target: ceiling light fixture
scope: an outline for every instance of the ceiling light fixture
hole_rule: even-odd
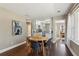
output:
[[[62,11],[58,10],[56,11],[59,13]]]

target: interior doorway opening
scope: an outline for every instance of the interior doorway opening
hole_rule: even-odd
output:
[[[29,22],[26,22],[27,26],[27,37],[31,36],[32,34],[32,25],[31,21],[27,21]]]
[[[58,20],[54,23],[56,23],[56,28],[55,26],[56,32],[56,38],[59,39],[63,39],[64,41],[65,35],[65,20]]]

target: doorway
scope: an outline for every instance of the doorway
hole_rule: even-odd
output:
[[[27,37],[31,36],[32,34],[32,23],[30,22],[26,22],[27,26]]]
[[[59,39],[64,39],[65,37],[65,20],[59,20],[57,21],[56,22],[56,38]]]

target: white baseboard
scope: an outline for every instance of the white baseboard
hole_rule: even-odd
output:
[[[67,45],[69,44],[66,44],[70,51],[73,55],[73,56],[77,56],[77,54]]]
[[[7,48],[0,50],[0,53],[2,53],[14,48],[19,46],[27,42],[25,41],[23,42],[18,44]]]

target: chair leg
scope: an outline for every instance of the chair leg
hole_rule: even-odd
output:
[[[47,56],[49,56],[49,51],[47,51]]]
[[[38,51],[34,51],[35,56],[38,56],[39,54],[39,52]]]
[[[47,56],[51,55],[50,54],[50,49],[51,48],[47,47]]]
[[[46,46],[46,54],[48,57],[48,48]]]

